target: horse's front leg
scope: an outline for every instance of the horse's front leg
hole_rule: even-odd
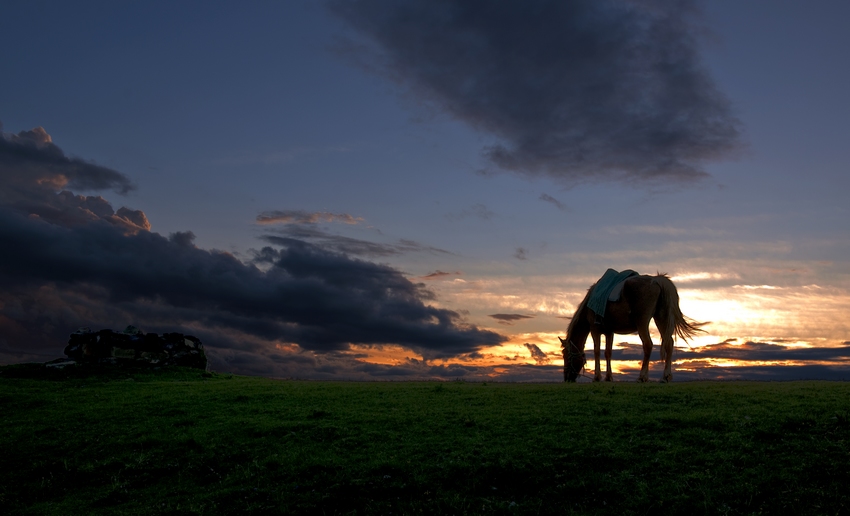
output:
[[[606,372],[605,381],[608,382],[613,381],[611,362],[614,333],[605,333],[606,345],[605,351],[606,367]]]
[[[594,346],[595,369],[594,382],[599,382],[601,378],[600,357],[601,337],[599,330],[590,332],[593,340]]]
[[[642,342],[644,355],[643,358],[642,365],[638,381],[644,383],[648,381],[649,365],[653,344],[649,332],[648,326],[644,326],[638,333]]]

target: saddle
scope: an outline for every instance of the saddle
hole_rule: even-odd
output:
[[[587,306],[598,316],[604,317],[606,306],[608,301],[618,301],[622,292],[624,282],[631,277],[639,275],[637,272],[629,269],[619,272],[613,269],[609,268],[597,282],[594,286],[588,300]]]

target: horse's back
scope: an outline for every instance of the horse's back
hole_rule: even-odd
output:
[[[628,278],[624,284],[620,299],[615,302],[610,302],[606,310],[606,320],[608,318],[614,333],[634,333],[639,327],[647,325],[654,315],[659,297],[661,293],[661,288],[658,284],[653,282],[653,276],[642,275]]]
[[[639,275],[627,279],[624,284],[623,292],[626,293],[628,292],[631,298],[637,303],[647,303],[654,302],[660,294],[662,289],[656,280],[657,276]]]

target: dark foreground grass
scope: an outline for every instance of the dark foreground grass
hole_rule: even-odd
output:
[[[651,514],[847,514],[850,503],[850,384],[817,382],[765,383],[596,384],[352,383],[281,381],[178,370],[165,373],[52,373],[12,366],[0,369],[0,514],[23,514]]]

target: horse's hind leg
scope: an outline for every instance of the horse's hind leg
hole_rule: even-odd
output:
[[[667,383],[672,381],[672,356],[674,348],[674,343],[672,330],[668,333],[667,329],[671,327],[667,323],[667,319],[662,315],[661,317],[655,316],[655,324],[658,329],[662,339],[660,349],[661,358],[664,362],[664,370],[662,378],[662,383]]]
[[[639,378],[639,382],[644,383],[648,381],[649,364],[653,345],[649,332],[648,325],[644,325],[638,332],[642,342],[644,354]]]
[[[606,343],[605,355],[606,363],[606,372],[605,381],[608,382],[613,381],[611,362],[614,333],[608,333],[605,335]]]
[[[672,356],[674,344],[672,335],[663,335],[662,338],[661,349],[664,356],[665,365],[662,380],[663,383],[672,382]]]

